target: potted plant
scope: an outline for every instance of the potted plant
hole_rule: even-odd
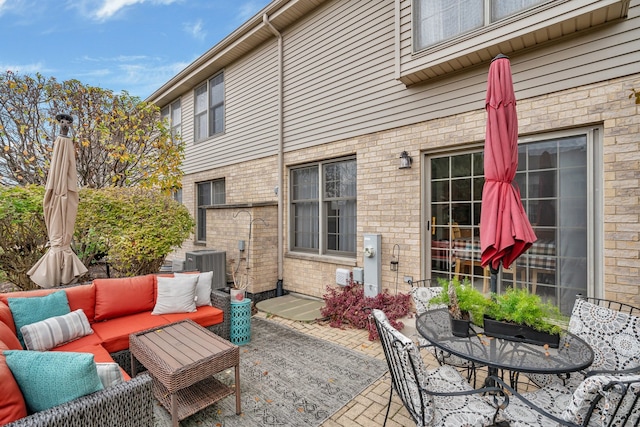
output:
[[[429,302],[433,304],[444,304],[448,306],[452,327],[452,333],[457,336],[469,336],[470,332],[470,322],[482,327],[484,319],[484,313],[491,301],[487,298],[467,280],[461,283],[457,277],[449,281],[445,279],[439,278],[438,283],[444,290]]]
[[[492,295],[492,301],[485,313],[484,325],[485,335],[550,346],[556,348],[559,344],[559,335],[562,329],[561,324],[566,323],[567,319],[554,304],[542,301],[538,295],[530,293],[527,289],[516,289],[510,288],[505,293],[498,295]]]

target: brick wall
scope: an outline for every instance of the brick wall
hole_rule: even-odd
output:
[[[421,153],[458,148],[484,141],[486,118],[484,108],[471,112],[322,145],[285,154],[285,164],[290,165],[356,154],[357,160],[358,223],[357,259],[327,258],[287,252],[288,208],[288,174],[285,172],[284,198],[285,202],[284,227],[285,233],[284,286],[287,290],[321,297],[327,285],[335,284],[335,269],[362,265],[362,233],[378,233],[382,235],[382,285],[393,292],[409,290],[402,277],[421,278],[421,247],[422,175]],[[604,229],[604,280],[606,297],[640,305],[640,288],[638,284],[640,265],[640,110],[628,97],[631,87],[640,88],[640,74],[534,98],[518,100],[519,132],[520,136],[595,125],[603,125],[604,215]],[[227,203],[252,203],[278,200],[272,189],[276,184],[276,158],[271,158],[185,177],[183,200],[187,206],[193,206],[193,182],[227,176]],[[259,246],[250,256],[255,263],[251,292],[275,288],[275,264],[277,245],[276,208],[272,207],[260,212],[260,216],[268,217],[269,226],[262,231]],[[219,242],[225,241],[228,248],[236,248],[238,239],[247,234],[247,219],[233,221],[230,217],[237,209],[225,213],[208,215],[208,240],[217,248]],[[399,273],[390,271],[389,265],[394,244],[400,245]],[[413,158],[412,169],[398,169],[401,151],[408,151]],[[182,250],[193,247],[192,243],[186,242]]]

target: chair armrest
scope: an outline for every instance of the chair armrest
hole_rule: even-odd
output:
[[[149,426],[154,424],[152,385],[152,379],[148,374],[144,373],[128,381],[95,393],[87,395],[44,411],[38,412],[8,424],[4,427],[114,427],[118,426],[127,427]]]
[[[640,374],[640,366],[632,368],[619,370],[595,370],[589,371],[585,373],[585,377],[588,377],[596,375],[612,375],[616,376],[621,375],[627,375]]]
[[[230,317],[231,303],[230,294],[218,289],[212,289],[211,296],[211,302],[213,306],[223,311],[223,322],[209,327],[207,328],[217,335],[227,340],[230,340]]]
[[[487,377],[487,381],[497,385],[500,388],[508,392],[513,398],[517,398],[528,406],[534,411],[549,419],[554,421],[561,425],[571,427],[581,427],[580,425],[570,422],[564,420],[549,413],[532,402],[519,393],[514,389],[503,381],[499,376],[491,376]]]

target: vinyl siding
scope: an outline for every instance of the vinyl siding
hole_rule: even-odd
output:
[[[240,162],[244,162],[277,154],[278,149],[277,128],[277,49],[275,40],[271,40],[262,47],[224,69],[225,89],[225,133],[200,141],[194,142],[194,90],[189,91],[183,98],[185,104],[183,108],[183,138],[187,145],[183,167],[184,173],[192,173]]]
[[[320,144],[471,111],[484,107],[488,62],[420,85],[407,87],[394,78],[395,50],[394,29],[395,21],[393,1],[354,1],[334,2],[285,34],[285,121],[284,126],[285,152]],[[627,19],[511,55],[517,98],[522,99],[636,73],[640,62],[640,35],[639,2],[634,0]]]
[[[288,28],[281,28],[284,49],[283,124],[284,151],[288,152],[472,111],[483,108],[489,61],[408,87],[396,78],[397,57],[410,48],[409,1],[399,3],[389,0],[335,0],[324,3]],[[193,90],[183,96],[183,135],[188,143],[184,168],[186,173],[198,172],[253,159],[277,155],[278,146],[277,135],[277,43],[274,37],[224,69],[226,90],[226,134],[193,144]],[[510,54],[517,99],[526,99],[637,73],[640,60],[640,0],[632,0],[627,18],[545,44],[527,48],[511,45],[517,51]],[[472,64],[473,60],[459,58],[463,65]],[[402,30],[394,27],[399,20]],[[396,18],[396,6],[401,14]]]

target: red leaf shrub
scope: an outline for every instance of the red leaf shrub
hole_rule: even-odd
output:
[[[396,319],[406,316],[409,312],[411,304],[411,299],[409,294],[390,295],[386,289],[374,297],[365,297],[363,285],[351,282],[347,286],[340,288],[327,286],[327,292],[323,296],[326,306],[321,310],[321,314],[330,319],[330,327],[343,328],[346,324],[359,329],[367,329],[369,333],[369,340],[373,341],[379,337],[374,324],[368,318],[372,309],[380,309],[386,314],[392,326],[398,330],[403,328],[404,324]]]

